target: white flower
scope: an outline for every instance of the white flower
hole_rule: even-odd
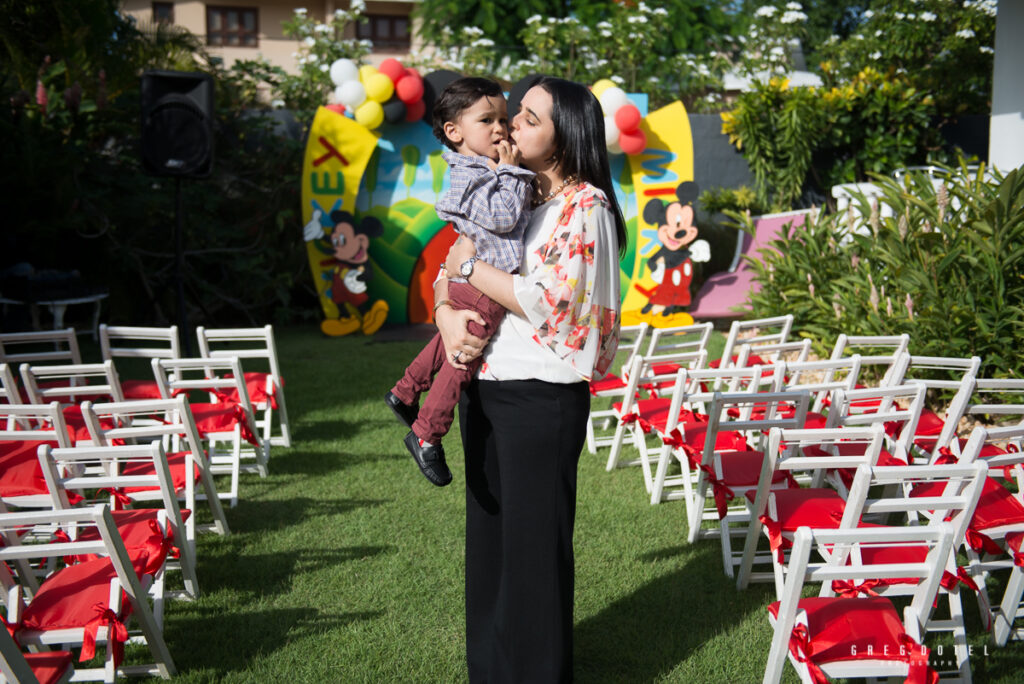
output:
[[[369,50],[373,48],[373,41],[368,39],[364,39],[357,42],[362,47]]]
[[[602,30],[611,30],[613,27],[611,23],[607,21],[601,21],[596,24],[595,28]]]
[[[294,14],[300,16],[306,16],[307,12],[307,8],[297,8],[295,9],[294,10]]]
[[[625,84],[625,79],[621,75],[615,74],[610,77],[610,81],[611,80],[621,86]]]
[[[783,57],[786,53],[784,48],[780,46],[775,46],[770,49],[769,54],[775,57]]]
[[[802,10],[802,5],[797,2],[788,2],[785,9],[793,11],[798,11]]]
[[[527,19],[525,23],[528,25],[541,21],[542,17],[538,14],[534,14]]]
[[[937,15],[931,12],[922,12],[919,16],[920,19],[925,22],[932,22],[937,19]]]
[[[967,40],[974,38],[976,34],[973,30],[969,29],[962,29],[957,31],[955,35],[959,38]]]
[[[272,108],[277,109],[282,109],[285,105],[285,101],[282,99],[275,99],[270,102]]]
[[[632,15],[627,18],[628,23],[632,24],[641,23],[647,23],[647,18],[641,15]]]
[[[995,50],[991,47],[987,46],[979,46],[979,51],[985,54],[993,54]]]
[[[880,51],[876,51],[872,53],[871,53],[870,57],[874,60],[878,60],[882,58],[882,54]]]
[[[319,68],[321,72],[325,72],[329,71],[330,65],[323,63],[325,64],[321,64]]]
[[[656,8],[653,13],[658,16],[668,16],[668,12],[665,8],[662,7]]]
[[[332,29],[326,24],[320,23],[313,27],[314,32],[321,33],[327,33]]]
[[[542,34],[547,34],[550,28],[546,26],[541,26],[534,30],[538,34],[544,35]]]
[[[786,11],[780,19],[780,22],[784,24],[790,24],[807,20],[807,15],[799,11]]]
[[[875,34],[875,37],[879,37],[883,35],[883,31],[881,30],[876,30]]]
[[[638,8],[639,12],[645,13],[649,11],[649,9],[645,2],[641,0],[638,5]]]
[[[303,41],[304,45],[311,48],[315,46],[316,42],[314,38],[310,37],[306,37]]]
[[[913,13],[909,13],[905,16],[908,20],[912,20],[916,18],[916,15]]]
[[[901,12],[895,12],[893,16],[898,20],[902,20],[906,18],[905,14]]]
[[[474,47],[490,47],[494,46],[494,41],[486,38],[482,38],[475,41],[471,44]]]
[[[310,64],[314,64],[318,62],[319,60],[318,56],[314,53],[310,53],[306,58],[306,62]]]
[[[755,16],[760,17],[771,17],[776,13],[777,9],[776,7],[770,5],[766,5],[761,7],[755,12]]]
[[[864,11],[862,15],[864,19],[869,19],[873,17],[875,13],[871,10],[869,9]]]
[[[342,9],[336,9],[334,12],[334,17],[338,20],[342,20],[347,18],[347,12]]]
[[[606,38],[611,38],[613,34],[612,33],[611,31],[607,30],[601,30],[600,33],[601,37]]]
[[[350,0],[350,10],[355,13],[360,13],[365,12],[366,8],[365,0]]]
[[[463,28],[463,33],[468,37],[472,38],[482,36],[484,35],[484,31],[478,27],[473,26]]]

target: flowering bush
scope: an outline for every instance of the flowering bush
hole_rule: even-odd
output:
[[[936,187],[922,174],[909,174],[900,181],[880,175],[875,180],[883,192],[879,203],[857,198],[848,213],[811,214],[803,225],[762,253],[762,260],[751,262],[762,289],[750,298],[756,317],[795,314],[795,326],[820,344],[825,353],[840,332],[852,335],[887,335],[909,333],[914,354],[942,356],[981,356],[983,376],[1019,378],[1024,371],[1024,359],[1019,350],[1019,331],[1024,328],[1024,173],[1019,169],[987,181],[982,169],[974,174],[963,168],[949,171],[945,181]],[[892,209],[892,216],[883,218],[880,203]],[[741,213],[733,216],[740,221],[750,222]]]

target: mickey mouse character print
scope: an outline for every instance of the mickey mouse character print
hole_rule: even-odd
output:
[[[694,223],[695,217],[693,204],[700,190],[695,182],[686,181],[676,187],[676,200],[666,205],[659,199],[652,199],[644,206],[643,215],[646,222],[657,227],[657,235],[661,246],[648,260],[647,265],[657,286],[648,291],[640,290],[649,296],[649,302],[642,310],[643,314],[667,317],[684,311],[691,303],[690,286],[693,278],[694,262],[706,262],[710,260],[710,248],[706,240],[697,239],[698,229]]]

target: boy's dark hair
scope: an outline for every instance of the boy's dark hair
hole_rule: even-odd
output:
[[[479,77],[462,77],[452,82],[443,89],[434,106],[432,119],[433,133],[440,142],[455,152],[456,146],[448,138],[444,131],[444,124],[449,121],[454,122],[464,110],[470,107],[483,97],[504,97],[501,87],[498,83],[490,79]]]

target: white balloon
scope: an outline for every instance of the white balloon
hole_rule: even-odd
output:
[[[330,77],[335,86],[340,86],[345,82],[351,80],[358,80],[359,73],[357,65],[350,59],[343,58],[337,60],[330,65]]]
[[[610,87],[605,90],[599,99],[601,105],[605,116],[614,116],[617,109],[628,102],[628,98],[624,90],[618,87]]]
[[[336,88],[335,93],[336,99],[347,108],[354,110],[360,106],[366,99],[366,93],[365,88],[361,82],[356,79],[346,81]]]
[[[617,143],[620,133],[613,116],[605,116],[604,118],[605,134],[606,144],[609,145],[613,143]]]
[[[617,140],[607,145],[608,152],[614,154],[622,154],[622,150]]]

